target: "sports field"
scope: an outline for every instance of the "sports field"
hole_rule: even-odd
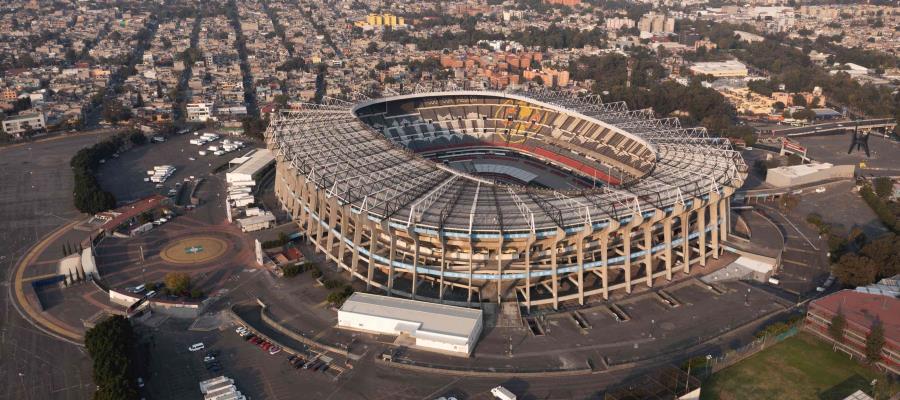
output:
[[[805,332],[801,333],[715,374],[702,384],[701,399],[708,400],[716,399],[731,400],[756,399],[812,399],[819,400],[842,399],[860,388],[871,395],[870,381],[878,379],[878,399],[885,399],[900,391],[900,383],[889,384],[883,375],[849,358],[846,353],[832,351],[831,345]]]

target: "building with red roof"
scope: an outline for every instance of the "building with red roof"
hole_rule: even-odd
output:
[[[157,194],[142,199],[125,205],[114,210],[98,213],[97,216],[105,221],[101,228],[108,234],[112,234],[121,226],[132,221],[141,214],[154,210],[159,207],[171,204],[170,198]]]
[[[811,302],[806,318],[804,327],[808,330],[831,342],[834,341],[828,333],[828,328],[831,324],[832,318],[839,312],[843,314],[846,320],[843,343],[836,344],[839,348],[853,355],[864,358],[866,338],[875,322],[880,321],[884,328],[885,344],[882,350],[882,360],[877,364],[895,374],[900,374],[900,299],[895,297],[876,294],[864,293],[852,290],[842,290]]]

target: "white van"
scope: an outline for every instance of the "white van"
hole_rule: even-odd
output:
[[[205,349],[205,345],[201,342],[191,345],[188,349],[189,351],[194,352],[199,351]]]

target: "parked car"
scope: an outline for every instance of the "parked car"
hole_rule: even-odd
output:
[[[192,352],[200,351],[201,350],[205,349],[205,345],[201,342],[189,346],[188,350]]]
[[[835,276],[834,275],[830,275],[822,285],[817,287],[815,291],[820,292],[820,293],[825,291],[833,284],[835,280]]]
[[[280,352],[281,350],[281,348],[277,346],[274,345],[268,349],[268,351],[270,355],[274,355]]]

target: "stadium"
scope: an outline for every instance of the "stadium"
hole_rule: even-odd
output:
[[[517,302],[524,307],[580,304],[631,292],[640,285],[651,287],[691,273],[691,267],[720,256],[729,230],[729,198],[746,178],[747,166],[726,139],[709,137],[703,128],[683,128],[676,118],[655,118],[650,110],[629,110],[623,102],[603,103],[595,96],[578,96],[549,91],[499,91],[443,90],[391,95],[382,98],[310,104],[274,115],[265,135],[268,147],[276,154],[276,196],[320,252],[370,289],[397,296],[462,305],[490,302]]]

